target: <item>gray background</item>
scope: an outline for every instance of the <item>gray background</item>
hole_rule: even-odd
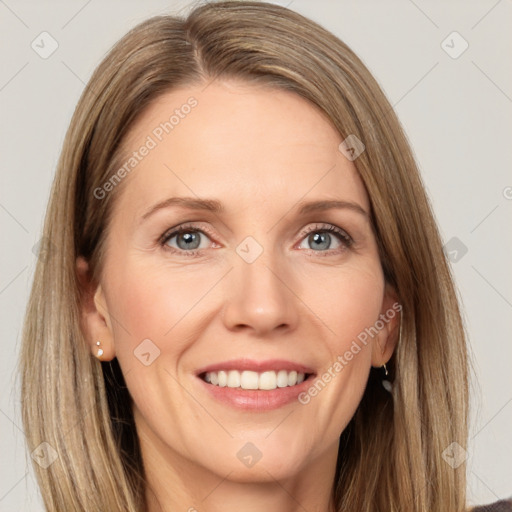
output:
[[[378,79],[402,121],[417,158],[450,256],[464,311],[476,376],[472,383],[472,424],[467,454],[469,503],[485,503],[512,495],[512,375],[511,312],[512,304],[511,267],[512,241],[510,219],[512,206],[511,145],[512,78],[510,65],[512,54],[510,27],[512,1],[429,2],[422,0],[369,1],[365,2],[288,0],[276,3],[286,5],[324,25],[352,47]],[[36,258],[32,247],[39,241],[43,215],[63,138],[79,95],[91,74],[113,43],[135,24],[152,15],[186,11],[191,2],[161,1],[31,1],[0,0],[0,104],[1,110],[0,159],[1,163],[0,216],[2,239],[0,289],[1,332],[0,385],[0,423],[2,455],[0,465],[0,510],[43,510],[24,446],[24,437],[19,415],[17,361],[20,344],[20,329]],[[42,46],[40,35],[45,30],[59,43],[56,51],[45,60],[30,46],[33,41]],[[460,55],[464,42],[451,32],[457,31],[470,46]]]

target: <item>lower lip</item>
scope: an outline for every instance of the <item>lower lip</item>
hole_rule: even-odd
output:
[[[275,390],[245,390],[241,388],[236,388],[222,387],[210,384],[199,377],[197,377],[209,393],[216,399],[237,409],[259,411],[266,411],[276,409],[298,400],[298,395],[308,389],[314,376],[310,375],[308,379],[297,385],[273,389]]]

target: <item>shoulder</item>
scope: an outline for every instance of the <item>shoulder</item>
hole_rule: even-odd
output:
[[[468,509],[468,512],[512,512],[512,499],[505,500],[501,500],[487,505],[481,505]]]

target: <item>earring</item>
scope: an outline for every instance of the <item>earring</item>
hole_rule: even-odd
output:
[[[98,347],[96,357],[99,358],[103,355],[104,352],[102,348],[100,348],[101,341],[97,341],[96,344]]]
[[[392,383],[384,377],[381,381],[382,385],[387,392],[392,393]],[[386,366],[386,364],[383,364],[382,368],[384,368],[385,374],[386,377],[389,373]]]
[[[385,390],[389,392],[390,393],[392,393],[393,386],[391,382],[388,380],[384,378],[383,380],[382,378],[382,384]],[[399,346],[401,344],[402,328],[402,314],[400,317],[399,334],[399,338],[398,342]],[[388,371],[385,363],[381,366],[383,367],[385,372],[385,376],[388,376],[389,372]]]

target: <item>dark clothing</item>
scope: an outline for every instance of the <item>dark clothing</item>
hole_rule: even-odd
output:
[[[486,505],[482,505],[472,508],[469,512],[512,512],[512,500],[502,500]]]

